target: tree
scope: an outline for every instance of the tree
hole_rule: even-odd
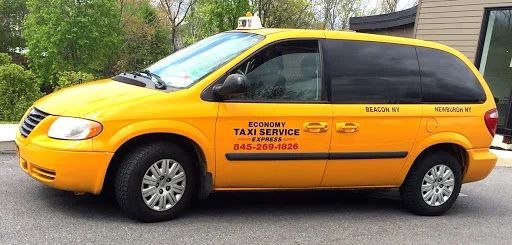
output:
[[[196,1],[197,0],[159,0],[159,5],[163,11],[170,25],[170,40],[172,47],[173,51],[179,50],[180,46],[177,40],[180,25],[182,24],[186,17],[189,11]]]
[[[314,26],[313,2],[310,0],[283,0],[279,1],[271,0],[250,0],[251,4],[255,13],[259,15],[263,26],[273,28],[271,27],[290,28],[308,28]]]
[[[203,1],[199,1],[199,2],[190,8],[190,11],[185,20],[179,33],[183,46],[187,46],[213,34],[212,27],[204,24],[206,22],[206,18],[202,5]]]
[[[169,30],[158,14],[156,7],[151,4],[149,0],[120,0],[119,5],[121,21],[123,32],[123,41],[121,45],[117,62],[113,69],[115,72],[139,70],[144,68],[169,54],[171,50],[171,46],[168,40],[169,34]]]
[[[319,6],[320,12],[319,16],[321,16],[320,25],[323,29],[328,29],[332,30],[339,29],[349,29],[349,21],[350,17],[359,16],[364,14],[366,2],[362,0],[320,0],[314,3]]]
[[[12,62],[12,58],[6,53],[0,53],[0,66],[4,65],[9,64]]]
[[[321,4],[322,8],[323,20],[323,29],[331,29],[331,30],[335,28],[337,16],[337,11],[338,5],[342,0],[321,0],[320,4]]]
[[[24,48],[24,40],[21,31],[23,27],[23,20],[27,12],[26,0],[0,0],[0,52],[7,52],[11,53],[19,51]]]
[[[32,105],[34,101],[40,97],[39,87],[34,82],[35,78],[31,72],[16,64],[4,64],[0,66],[0,94],[3,96],[0,96],[0,121],[16,121],[20,120],[25,111]],[[0,55],[4,57],[7,55]]]
[[[95,78],[92,74],[81,72],[68,71],[64,72],[59,72],[58,74],[58,78],[57,85],[55,88],[56,90],[64,88],[94,80]]]
[[[381,4],[380,5],[382,13],[389,13],[396,12],[398,7],[398,4],[400,0],[381,0]]]
[[[351,17],[355,17],[359,16],[364,15],[364,13],[365,3],[361,0],[341,0],[338,7],[337,12],[340,24],[340,29],[349,29],[349,21]]]
[[[181,30],[180,35],[184,44],[187,45],[217,33],[235,29],[237,26],[238,18],[245,15],[247,11],[252,11],[251,7],[248,0],[203,0],[198,2],[193,6],[191,8],[189,14],[184,22],[183,27]]]
[[[38,77],[46,84],[56,82],[56,74],[61,71],[80,71],[100,75],[111,74],[110,69],[115,62],[120,45],[121,37],[121,27],[119,23],[119,12],[117,3],[110,0],[27,0],[29,12],[25,21],[25,28],[23,32],[27,40],[28,54],[31,62],[30,66]]]
[[[237,27],[238,19],[246,14],[246,12],[251,10],[248,0],[203,0],[201,6],[206,18],[205,21],[206,26],[210,26],[214,33],[235,29]]]

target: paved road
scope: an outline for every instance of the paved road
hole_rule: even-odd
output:
[[[420,217],[401,210],[397,191],[379,191],[356,193],[349,191],[226,193],[213,194],[209,199],[195,204],[187,215],[173,221],[150,224],[138,223],[125,217],[111,201],[89,195],[79,196],[46,187],[29,178],[19,169],[14,155],[0,154],[0,243],[95,243],[220,244],[335,244],[360,242],[366,244],[391,244],[406,243],[433,244],[439,242],[461,244],[473,243],[510,244],[512,240],[512,168],[499,167],[484,181],[463,186],[461,196],[449,213],[441,217]]]

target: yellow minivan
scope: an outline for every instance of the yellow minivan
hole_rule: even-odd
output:
[[[22,119],[16,139],[21,168],[33,178],[51,187],[75,192],[99,194],[103,190],[112,189],[121,208],[131,217],[148,222],[167,220],[179,215],[194,198],[204,198],[213,191],[328,189],[399,188],[404,207],[419,215],[440,215],[449,209],[456,200],[462,184],[483,179],[491,172],[497,159],[489,150],[496,128],[498,115],[491,91],[481,75],[469,60],[456,50],[440,44],[411,39],[339,31],[247,28],[241,28],[212,36],[160,60],[143,71],[120,74],[110,79],[87,83],[59,91],[38,100]]]

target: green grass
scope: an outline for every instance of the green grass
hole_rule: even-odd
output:
[[[0,124],[15,124],[19,123],[17,122],[11,121],[13,122],[9,121],[0,121]]]

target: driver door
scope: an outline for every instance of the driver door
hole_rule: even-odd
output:
[[[252,56],[234,69],[232,73],[239,73],[245,75],[247,79],[248,91],[244,94],[227,98],[220,102],[215,136],[217,165],[215,184],[215,188],[299,188],[319,186],[323,175],[328,155],[332,125],[331,105],[326,101],[322,78],[318,40],[294,40],[276,43],[265,48]]]

